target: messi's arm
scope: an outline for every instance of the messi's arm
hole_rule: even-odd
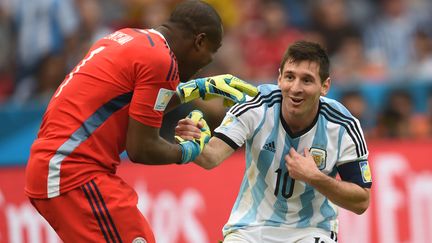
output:
[[[334,178],[328,176],[321,172],[310,178],[308,183],[315,188],[324,195],[331,201],[337,205],[343,208],[353,212],[357,214],[361,214],[365,212],[369,206],[370,190],[369,188],[364,188],[354,183],[345,181],[338,180]]]
[[[210,143],[207,143],[200,155],[194,160],[194,163],[205,169],[209,170],[217,166],[230,156],[235,150],[230,146],[227,144],[222,140],[216,137],[212,137],[209,142]]]
[[[325,196],[332,202],[341,207],[358,214],[365,212],[369,205],[370,190],[350,181],[342,181],[331,177],[321,172],[317,167],[311,155],[307,149],[304,150],[304,156],[298,153],[291,147],[289,154],[285,158],[290,177],[294,179],[303,181],[309,184]]]

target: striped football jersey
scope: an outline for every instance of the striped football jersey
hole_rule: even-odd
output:
[[[367,160],[368,152],[362,130],[357,119],[353,117],[343,105],[332,99],[320,97],[319,111],[312,125],[301,134],[293,135],[281,115],[282,94],[278,86],[270,84],[259,85],[259,95],[245,103],[233,106],[226,115],[222,123],[215,131],[215,136],[223,140],[229,145],[235,149],[245,144],[245,151],[246,167],[240,190],[228,221],[223,230],[225,235],[237,229],[258,226],[266,226],[296,228],[314,227],[337,232],[338,224],[337,218],[338,208],[322,194],[306,183],[292,179],[288,174],[284,158],[292,146],[301,154],[305,147],[310,151],[319,169],[330,177],[335,177],[339,173],[342,179],[355,183],[363,187],[371,187],[371,178]]]

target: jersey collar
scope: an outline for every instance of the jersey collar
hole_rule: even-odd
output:
[[[148,32],[156,34],[162,38],[165,42],[166,46],[171,50],[169,45],[166,39],[163,35],[163,34],[158,31],[154,29],[148,29]]]
[[[319,104],[319,106],[318,111],[312,123],[307,127],[301,131],[296,133],[292,132],[288,125],[284,119],[282,113],[282,107],[280,110],[280,119],[283,127],[287,134],[292,138],[297,138],[305,134],[311,130],[315,125],[317,123],[320,111],[322,105],[320,99]],[[281,104],[283,104],[283,101],[281,101]]]

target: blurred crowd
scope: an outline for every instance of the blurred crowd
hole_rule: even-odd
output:
[[[417,138],[432,137],[432,1],[427,0],[232,0],[206,0],[216,8],[223,18],[225,34],[223,44],[213,63],[196,75],[203,76],[230,73],[255,84],[276,82],[280,60],[287,46],[296,40],[303,39],[319,42],[326,48],[331,58],[331,75],[333,87],[343,90],[338,97],[362,123],[367,137],[392,138]],[[0,0],[0,106],[33,102],[46,103],[65,76],[79,62],[93,42],[114,30],[125,27],[146,28],[156,27],[166,19],[178,0]],[[366,95],[358,87],[365,84],[387,84],[390,91],[380,99],[379,105],[371,109]],[[215,128],[226,111],[220,100],[205,103],[199,102],[193,104],[204,110],[211,126]],[[417,93],[408,91],[407,84],[425,83],[426,90],[422,89],[425,99],[419,110],[415,103]],[[187,113],[183,110],[166,117],[170,122]],[[169,135],[173,125],[167,125]]]

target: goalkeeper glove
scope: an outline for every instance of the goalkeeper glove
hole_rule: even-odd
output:
[[[211,132],[209,127],[206,122],[203,118],[202,112],[198,110],[194,110],[186,117],[194,121],[197,125],[200,121],[202,123],[201,134],[200,139],[185,140],[179,136],[175,136],[176,141],[178,142],[181,148],[182,156],[182,161],[178,164],[185,164],[195,160],[197,156],[201,153],[205,145],[209,141],[211,136]]]
[[[201,97],[201,98],[205,100],[216,97],[222,97],[225,99],[224,104],[230,106],[236,103],[242,103],[246,101],[246,94],[253,97],[257,95],[258,91],[256,87],[236,77],[229,74],[224,74],[205,78],[201,78],[188,81],[188,82],[179,84],[177,88],[177,93],[182,103],[185,103]]]

